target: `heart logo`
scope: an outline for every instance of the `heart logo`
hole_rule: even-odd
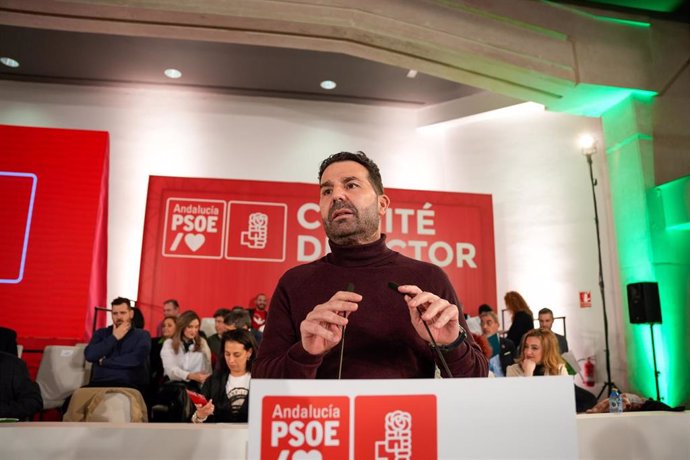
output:
[[[308,452],[302,450],[298,450],[293,453],[292,460],[322,460],[322,455],[319,451],[315,450],[311,450]]]
[[[204,244],[205,240],[205,236],[202,234],[186,234],[184,240],[189,249],[195,252]]]

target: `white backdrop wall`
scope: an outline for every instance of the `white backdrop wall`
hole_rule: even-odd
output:
[[[319,162],[326,156],[341,150],[364,150],[379,163],[386,187],[492,194],[493,198],[499,311],[504,308],[502,297],[507,290],[518,290],[535,311],[547,305],[559,316],[566,316],[569,342],[577,357],[596,356],[599,380],[604,380],[602,312],[598,286],[592,199],[586,162],[577,149],[577,136],[590,131],[602,139],[599,120],[545,112],[531,108],[485,117],[473,117],[436,126],[417,128],[417,109],[233,96],[182,89],[70,86],[0,81],[0,124],[97,130],[110,132],[110,168],[108,298],[120,295],[136,298],[148,175],[157,175],[301,182],[315,182]],[[621,308],[617,280],[611,223],[605,160],[601,154],[595,158],[595,174],[599,179],[598,193],[611,332],[614,381],[623,382],[627,376],[622,360]],[[594,308],[580,310],[577,291],[592,291]]]

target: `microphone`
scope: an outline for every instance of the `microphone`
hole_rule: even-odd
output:
[[[453,376],[441,352],[439,347],[436,342],[431,332],[427,322],[421,318],[423,312],[418,305],[416,308],[420,316],[420,320],[421,320],[426,330],[428,335],[431,342],[432,347],[436,352],[439,359],[448,377],[452,378]],[[415,296],[399,292],[399,284],[392,282],[388,282],[388,287],[404,297],[406,295],[410,295],[413,299]]]
[[[342,372],[342,368],[344,352],[345,337],[346,325],[343,325],[341,331],[341,344],[339,362],[338,376],[338,380],[342,379],[341,378]],[[354,292],[354,285],[351,281],[347,285],[345,290],[348,292]],[[343,312],[342,316],[345,316],[345,312]]]

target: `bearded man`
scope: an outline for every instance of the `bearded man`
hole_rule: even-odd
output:
[[[252,370],[253,378],[422,378],[434,378],[439,351],[444,357],[452,377],[486,377],[488,372],[487,360],[474,340],[464,332],[467,327],[455,292],[444,272],[437,266],[409,258],[388,248],[381,230],[381,219],[389,208],[390,198],[385,194],[378,166],[363,153],[340,152],[325,159],[319,168],[320,210],[332,253],[316,261],[290,269],[282,276],[272,297],[262,343]],[[439,349],[432,348],[425,321]],[[342,340],[347,330],[347,341]]]
[[[149,382],[149,356],[151,345],[149,332],[133,327],[132,320],[135,312],[129,300],[120,296],[111,302],[111,309],[112,325],[96,331],[84,352],[85,359],[93,365],[89,386],[117,386],[141,389]]]

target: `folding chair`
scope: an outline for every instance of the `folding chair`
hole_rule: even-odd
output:
[[[44,403],[43,411],[61,407],[65,400],[69,396],[77,389],[88,382],[85,367],[84,346],[46,346],[39,367],[36,380],[39,386]]]
[[[212,335],[216,333],[215,326],[215,318],[204,317],[201,321],[200,329],[206,334],[206,337],[210,337]]]

